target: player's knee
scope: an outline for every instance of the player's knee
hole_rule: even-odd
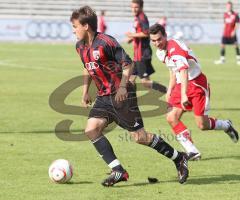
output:
[[[131,133],[131,137],[133,138],[136,143],[144,145],[148,145],[149,144],[149,140],[150,140],[149,136],[146,132],[142,132],[143,131],[139,132],[133,132]]]
[[[168,115],[167,115],[166,119],[167,121],[170,125],[175,124],[177,119],[175,115],[171,114],[170,114]]]
[[[100,127],[86,127],[84,134],[90,139],[92,139],[90,140],[94,139],[99,135],[100,131]]]

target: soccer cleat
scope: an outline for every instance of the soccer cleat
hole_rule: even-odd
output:
[[[191,161],[197,161],[201,159],[201,153],[199,152],[195,153],[191,152],[189,153],[188,154],[188,160]]]
[[[227,120],[227,121],[229,125],[229,126],[228,130],[224,131],[231,139],[234,143],[237,143],[239,139],[239,137],[238,133],[234,128],[232,122],[229,120]]]
[[[127,181],[129,177],[129,175],[127,171],[119,172],[121,171],[112,171],[109,177],[105,179],[102,183],[103,186],[108,187],[112,186],[117,183],[123,181]]]
[[[181,153],[181,157],[182,157],[180,161],[176,163],[175,163],[177,171],[178,171],[178,175],[179,183],[182,184],[186,182],[189,174],[188,165],[188,157],[186,153]]]
[[[224,59],[221,59],[214,61],[215,66],[216,65],[220,65],[225,63],[225,60]]]
[[[237,65],[240,65],[240,55],[237,55],[236,58]]]

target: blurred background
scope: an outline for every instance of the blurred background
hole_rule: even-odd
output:
[[[133,29],[132,25],[133,19],[130,8],[131,1],[127,0],[90,0],[86,1],[72,0],[48,0],[44,1],[40,0],[0,0],[0,41],[53,41],[68,42],[74,40],[69,20],[72,10],[76,9],[84,5],[89,5],[95,9],[98,15],[103,9],[105,12],[105,20],[108,27],[106,33],[114,36],[121,42],[126,31]],[[147,0],[144,3],[144,10],[149,19],[151,24],[158,22],[162,17],[166,17],[167,21],[167,31],[169,36],[182,37],[185,41],[193,43],[219,43],[221,38],[223,22],[223,14],[225,10],[226,0]],[[233,0],[234,9],[237,13],[240,9],[240,4],[239,0]]]

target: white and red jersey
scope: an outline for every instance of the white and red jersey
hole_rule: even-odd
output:
[[[232,37],[231,35],[234,30],[237,23],[239,23],[239,17],[237,13],[232,11],[233,12],[228,12],[224,13],[224,26],[225,24],[224,29],[223,36],[226,37]]]
[[[167,65],[167,67],[175,73],[177,83],[181,83],[180,78],[180,71],[183,69],[188,69],[188,80],[192,80],[199,76],[201,74],[201,70],[200,65],[197,60],[191,49],[187,47],[184,43],[178,40],[173,39],[171,39],[167,41],[167,46],[166,50],[157,50],[156,54],[160,61],[161,61]]]

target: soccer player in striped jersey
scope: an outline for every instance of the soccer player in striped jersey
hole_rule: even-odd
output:
[[[221,53],[220,51],[221,56],[219,60],[215,61],[215,64],[223,64],[225,61],[225,45],[233,45],[235,46],[236,54],[236,60],[238,65],[240,65],[240,53],[238,45],[237,36],[237,32],[239,20],[239,16],[237,12],[233,11],[233,5],[231,1],[228,1],[226,5],[226,11],[224,14],[224,28],[221,45]]]
[[[154,149],[159,153],[172,160],[176,166],[180,183],[184,183],[187,179],[188,175],[187,157],[185,153],[181,153],[176,150],[167,143],[159,136],[148,132],[144,128],[142,118],[138,107],[135,88],[129,81],[132,70],[132,61],[119,44],[112,36],[97,32],[97,17],[94,11],[89,6],[85,6],[77,10],[73,11],[71,18],[74,33],[78,40],[76,45],[76,49],[81,59],[84,66],[83,72],[84,76],[83,80],[84,81],[82,103],[87,107],[91,102],[91,98],[88,91],[92,80],[98,89],[97,97],[93,106],[90,111],[89,116],[85,130],[85,133],[95,147],[102,158],[111,169],[111,174],[102,183],[103,186],[112,186],[117,183],[123,181],[127,181],[129,176],[128,173],[117,158],[109,141],[103,134],[104,128],[114,121],[121,127],[129,132],[136,142]]]
[[[150,75],[154,73],[155,71],[152,65],[151,59],[152,55],[152,50],[150,45],[149,32],[149,22],[147,17],[143,11],[143,4],[144,4],[143,0],[132,0],[131,6],[132,12],[134,16],[134,27],[136,32],[135,33],[127,32],[126,34],[128,43],[133,42],[134,54],[134,67],[132,75],[130,79],[131,82],[135,82],[137,75],[141,80],[141,84],[142,82],[143,86],[149,89],[153,89],[158,91],[162,93],[166,93],[167,90],[166,87],[154,81],[150,80]]]
[[[187,47],[184,43],[178,40],[172,39],[167,40],[167,36],[164,27],[159,24],[156,24],[150,27],[150,37],[153,44],[158,48],[156,53],[159,60],[166,64],[169,69],[170,77],[168,90],[166,95],[166,99],[169,104],[169,111],[167,114],[167,120],[173,131],[176,135],[177,139],[189,155],[189,159],[195,160],[200,159],[201,155],[199,151],[193,143],[190,133],[185,124],[180,120],[185,111],[189,111],[193,109],[196,123],[199,129],[204,130],[222,130],[229,135],[233,142],[238,142],[238,132],[234,129],[231,121],[229,120],[214,119],[208,115],[209,110],[210,92],[208,82],[206,77],[202,72],[199,64],[192,50]]]

